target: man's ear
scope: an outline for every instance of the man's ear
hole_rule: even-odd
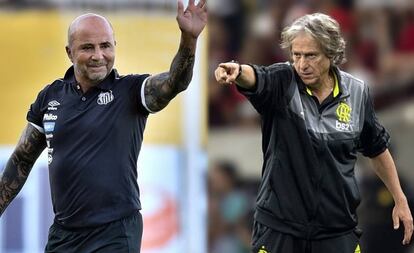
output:
[[[66,45],[65,49],[68,57],[73,64],[73,59],[71,54],[71,50],[68,45],[67,47]]]

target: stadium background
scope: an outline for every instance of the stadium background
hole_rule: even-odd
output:
[[[388,1],[384,0],[247,0],[209,0],[209,77],[208,113],[209,133],[208,143],[209,169],[208,195],[209,201],[208,253],[248,253],[249,249],[253,209],[260,176],[262,163],[260,122],[257,114],[247,101],[232,87],[219,86],[214,79],[213,73],[218,63],[235,59],[242,63],[252,63],[265,65],[288,60],[286,53],[282,51],[278,45],[282,28],[291,23],[294,19],[307,13],[322,12],[333,16],[340,24],[347,43],[347,53],[348,63],[341,67],[367,82],[371,87],[378,117],[391,133],[391,147],[404,189],[412,206],[414,174],[413,170],[414,116],[414,1],[410,0]],[[357,167],[356,171],[363,200],[358,210],[361,226],[364,231],[362,238],[362,253],[391,253],[414,252],[412,247],[401,247],[402,232],[393,232],[391,221],[392,198],[381,182],[374,176],[367,160],[361,160]]]
[[[65,52],[68,25],[76,16],[86,12],[95,12],[108,17],[114,28],[117,43],[115,67],[121,74],[136,73],[147,73],[154,74],[167,71],[178,48],[180,33],[175,19],[176,11],[176,0],[140,1],[77,1],[29,0],[27,1],[0,1],[0,53],[1,57],[0,72],[2,79],[0,83],[0,116],[1,120],[0,143],[0,168],[2,169],[13,149],[26,123],[25,119],[28,108],[45,85],[62,76],[70,65]],[[206,36],[208,32],[204,32],[199,42],[193,81],[186,93],[180,95],[163,111],[154,115],[150,115],[145,133],[144,142],[138,162],[138,179],[141,190],[144,222],[143,253],[206,252],[206,225],[205,172],[207,168],[205,151],[206,135]],[[9,253],[32,253],[43,252],[48,230],[53,218],[53,211],[51,205],[46,158],[44,154],[36,163],[23,189],[6,211],[0,220],[0,252]]]

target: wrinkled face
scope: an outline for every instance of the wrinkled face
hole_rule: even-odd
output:
[[[323,81],[328,79],[329,76],[330,62],[329,58],[323,53],[317,41],[310,35],[304,32],[299,34],[292,42],[291,53],[294,66],[297,72],[304,83],[308,86],[312,87],[316,87],[320,85]]]
[[[78,21],[73,27],[73,31],[69,37],[69,44],[66,48],[68,56],[74,66],[76,80],[82,84],[95,85],[104,79],[111,71],[114,64],[115,56],[115,43],[112,29],[108,23],[104,20],[96,17],[89,17]]]

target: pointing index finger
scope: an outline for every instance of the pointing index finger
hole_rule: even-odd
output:
[[[220,62],[219,67],[223,68],[227,71],[231,70],[233,68],[231,64],[233,63],[231,62],[224,62],[226,63],[221,63]]]

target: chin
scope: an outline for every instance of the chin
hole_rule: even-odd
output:
[[[306,86],[308,86],[312,87],[317,85],[319,83],[317,81],[313,80],[302,80]]]
[[[103,81],[106,77],[108,73],[94,73],[96,74],[91,74],[89,75],[89,79],[95,81],[93,82],[98,82]]]

